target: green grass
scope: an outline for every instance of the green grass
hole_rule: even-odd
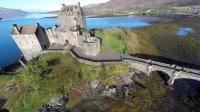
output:
[[[136,35],[131,32],[131,30],[119,28],[113,28],[111,29],[103,29],[97,30],[97,35],[98,35],[104,39],[102,40],[104,40],[116,51],[122,52],[127,51],[131,54],[138,53],[140,52],[140,43],[139,43],[137,35]]]
[[[132,97],[131,102],[125,103],[124,102],[123,92],[121,94],[119,90],[118,97],[119,95],[119,100],[114,100],[110,99],[106,100],[103,104],[104,107],[109,109],[109,112],[146,112],[150,111],[154,112],[156,109],[160,111],[160,105],[162,104],[161,99],[163,99],[163,97],[165,97],[167,91],[167,87],[165,85],[162,80],[157,73],[153,73],[150,77],[146,76],[139,77],[144,81],[144,83],[146,88],[142,91],[137,89],[133,86],[130,90],[131,91],[130,94]]]
[[[118,52],[122,52],[123,53],[125,48],[121,41],[115,38],[116,37],[109,36],[105,36],[104,35],[103,40],[109,44],[112,49]]]
[[[99,35],[103,40],[105,42],[114,50],[118,52],[122,52],[123,53],[125,49],[125,47],[123,43],[121,42],[119,37],[121,36],[117,33],[120,33],[115,31],[117,30],[98,30],[97,33],[98,37]]]
[[[100,35],[111,47],[117,51],[121,51],[121,53],[124,48],[130,54],[132,55],[139,54],[151,55],[156,56],[160,56],[189,63],[200,64],[200,50],[199,52],[200,46],[199,47],[200,40],[200,23],[199,18],[184,18],[182,19],[174,20],[167,23],[163,23],[149,26],[149,27],[140,28],[132,29],[112,28],[110,29],[101,29],[97,31],[97,35]],[[180,27],[190,27],[194,28],[195,32],[184,37],[177,36],[176,33]]]
[[[4,96],[8,100],[4,107],[8,109],[12,112],[34,112],[38,109],[43,105],[49,102],[53,96],[62,94],[64,92],[70,92],[72,96],[76,94],[70,89],[76,88],[76,86],[85,82],[88,82],[95,78],[102,79],[102,82],[111,83],[113,82],[113,75],[115,79],[120,75],[124,75],[128,74],[128,69],[125,65],[121,64],[111,65],[107,65],[103,67],[95,67],[79,63],[70,55],[59,54],[55,54],[49,53],[51,54],[45,54],[40,56],[32,61],[28,64],[28,68],[21,73],[17,75],[13,76],[0,76],[0,88],[1,92],[0,95]],[[3,92],[5,87],[8,82],[12,82],[16,83],[16,89],[11,91]],[[80,96],[70,100],[69,105],[73,106],[77,99],[81,99],[81,94]],[[108,76],[104,80],[100,77],[102,75]],[[104,72],[100,71],[104,70]],[[15,78],[15,80],[12,79]]]
[[[4,91],[5,84],[13,82],[16,83],[16,89],[14,90],[5,92],[0,94],[1,95],[8,99],[8,101],[4,107],[8,109],[12,112],[34,112],[38,109],[43,105],[49,102],[49,101],[53,96],[62,94],[64,92],[70,92],[70,99],[67,105],[68,108],[71,108],[81,100],[86,87],[90,81],[97,78],[101,80],[101,85],[113,85],[113,81],[116,84],[120,83],[119,76],[126,75],[128,74],[128,67],[123,64],[108,65],[104,65],[99,67],[82,64],[77,62],[74,58],[69,55],[59,54],[55,54],[49,53],[51,54],[45,54],[32,61],[28,65],[28,69],[17,75],[13,76],[0,76],[0,88]],[[130,110],[134,112],[140,110],[141,112],[153,107],[162,96],[165,92],[165,88],[157,74],[151,77],[153,78],[144,77],[145,84],[147,84],[147,90],[141,93],[139,93],[133,89],[131,93],[135,96],[132,100],[131,106],[123,103],[123,100],[119,101],[113,100],[109,102],[105,101],[105,107],[109,108],[111,112],[118,112],[125,111],[129,108],[133,108]],[[144,104],[147,107],[143,107]]]
[[[106,51],[105,46],[101,43],[100,49],[100,53],[104,53]]]
[[[154,25],[144,28],[135,29],[131,30],[132,33],[136,35],[140,45],[140,53],[150,55],[160,56],[173,59],[175,60],[179,60],[185,62],[197,64],[200,64],[200,55],[199,48],[200,50],[199,42],[200,36],[199,38],[200,32],[200,25],[199,18],[184,18],[186,19],[181,19],[172,21],[168,23],[164,23],[156,25]],[[195,31],[196,32],[183,37],[178,36],[175,34],[177,30],[181,27],[190,27],[194,28]]]

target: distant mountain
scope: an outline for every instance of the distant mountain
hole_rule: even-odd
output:
[[[22,16],[27,14],[29,13],[21,10],[16,9],[4,8],[0,7],[0,18],[5,19],[7,19],[15,17]]]
[[[58,13],[60,11],[58,10],[54,11],[45,12],[45,14]]]
[[[113,9],[118,9],[132,7],[150,8],[161,7],[170,7],[185,6],[196,5],[200,5],[200,0],[111,0],[105,3],[103,3],[96,5],[92,5],[94,6],[90,5],[86,6],[86,8],[98,8],[111,9],[115,8]]]
[[[96,7],[100,4],[91,4],[84,6],[84,8],[91,8]]]

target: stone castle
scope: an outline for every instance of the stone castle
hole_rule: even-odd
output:
[[[97,56],[100,51],[100,44],[101,40],[93,35],[92,35],[85,30],[87,30],[85,18],[84,13],[80,5],[80,3],[76,4],[78,5],[67,5],[63,4],[61,10],[60,10],[58,15],[60,23],[59,25],[55,25],[51,28],[45,29],[38,23],[36,25],[28,26],[17,26],[16,24],[12,25],[13,28],[11,34],[14,40],[20,49],[23,55],[27,61],[28,61],[36,57],[44,51],[46,50],[53,49],[53,50],[60,49],[60,47],[55,47],[55,45],[64,46],[62,47],[64,50],[66,45],[76,47],[80,49],[87,55],[92,56]]]

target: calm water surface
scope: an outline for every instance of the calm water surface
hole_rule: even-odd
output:
[[[181,27],[176,33],[176,35],[181,36],[186,36],[191,33],[194,33],[194,29],[193,28],[185,27]]]
[[[47,17],[55,16],[55,14],[49,14],[51,15],[45,14],[31,14],[22,18],[22,17],[15,18],[8,20],[0,20],[0,67],[4,67],[16,61],[20,57],[21,53],[19,49],[12,38],[10,34],[11,30],[11,26],[12,24],[23,25],[33,25],[37,23],[39,23],[45,28],[50,27],[59,22],[57,18],[38,18],[41,17]],[[160,19],[158,18],[153,17],[149,17],[129,16],[124,16],[120,17],[115,17],[95,18],[86,18],[88,30],[89,29],[104,28],[116,27],[131,28],[135,28],[149,26],[151,21],[154,21]]]

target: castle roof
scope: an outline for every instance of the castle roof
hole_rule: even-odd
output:
[[[20,34],[36,34],[36,32],[38,27],[37,25],[32,25],[32,26],[13,26],[13,28],[11,33],[12,35],[20,35]],[[16,27],[14,28],[14,27]],[[16,28],[16,29],[15,28]]]

